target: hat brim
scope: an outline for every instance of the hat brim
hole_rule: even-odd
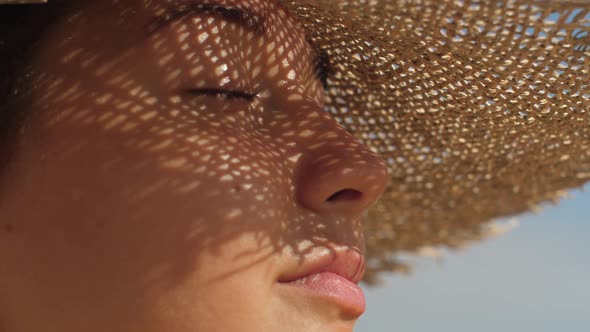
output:
[[[432,0],[410,1],[282,1],[305,28],[313,45],[329,56],[331,69],[326,90],[329,110],[344,127],[388,162],[391,182],[381,200],[370,212],[366,222],[369,263],[369,279],[375,272],[400,268],[394,254],[409,251],[414,252],[425,246],[459,247],[488,235],[486,224],[495,218],[528,211],[546,201],[557,201],[567,189],[581,186],[590,179],[590,3],[568,1],[449,1]]]

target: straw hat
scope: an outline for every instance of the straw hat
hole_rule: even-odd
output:
[[[321,1],[282,1],[301,22],[314,46],[327,54],[330,62],[327,91],[328,109],[344,127],[388,162],[391,182],[380,202],[370,212],[366,222],[370,273],[399,267],[392,253],[418,250],[425,246],[443,246],[458,247],[487,235],[486,223],[492,219],[530,210],[545,201],[558,199],[565,189],[581,186],[590,176],[590,4],[584,1],[513,0],[503,1],[436,0],[376,0],[356,1],[325,0]]]
[[[296,1],[278,0],[301,22],[309,37],[310,43],[329,59],[326,93],[328,110],[349,131],[388,162],[391,181],[381,200],[369,213],[366,223],[369,264],[367,273],[369,280],[376,272],[400,267],[393,254],[428,247],[446,246],[456,248],[489,235],[487,223],[494,218],[527,211],[548,200],[557,200],[566,189],[580,186],[590,178],[590,4],[584,1],[528,0],[485,1],[453,0],[344,0]]]

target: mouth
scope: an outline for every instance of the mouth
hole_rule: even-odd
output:
[[[328,253],[324,253],[310,259],[303,263],[291,273],[287,273],[278,280],[279,285],[300,296],[326,301],[338,307],[348,315],[358,317],[364,313],[366,306],[365,296],[363,291],[358,285],[365,272],[365,258],[358,250],[347,248],[340,250],[333,250]]]

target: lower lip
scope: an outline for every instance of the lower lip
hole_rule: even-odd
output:
[[[282,284],[313,293],[315,295],[329,300],[345,310],[348,313],[359,316],[365,312],[366,304],[363,290],[356,284],[343,277],[333,273],[327,272],[322,272],[301,278],[294,281]]]

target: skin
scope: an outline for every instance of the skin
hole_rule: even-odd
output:
[[[295,20],[273,1],[223,1],[223,6],[240,6],[267,17],[267,33],[263,35],[213,12],[191,15],[146,33],[146,25],[165,8],[178,8],[180,1],[90,1],[47,33],[33,63],[37,71],[32,91],[31,116],[20,134],[12,162],[0,182],[0,332],[126,331],[351,331],[359,314],[325,300],[284,291],[277,282],[284,274],[296,272],[307,261],[338,250],[363,251],[361,220],[367,209],[381,196],[387,181],[385,161],[354,139],[323,108],[323,86],[314,73],[313,50]],[[257,94],[252,100],[221,94],[202,93],[205,87]]]

